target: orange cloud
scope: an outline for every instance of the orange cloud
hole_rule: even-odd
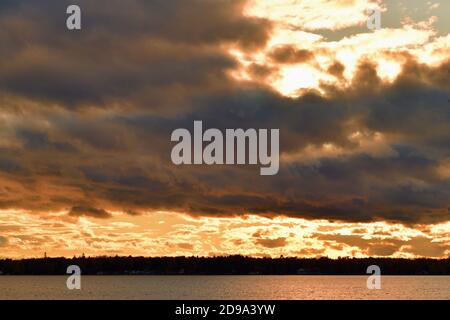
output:
[[[333,258],[344,256],[366,257],[371,256],[382,256],[412,258],[417,257],[446,257],[450,252],[450,223],[422,226],[406,226],[381,222],[365,223],[344,223],[321,220],[310,221],[302,219],[278,217],[270,219],[253,215],[231,218],[199,218],[167,212],[157,212],[135,217],[116,212],[112,218],[106,221],[88,217],[81,217],[77,219],[66,218],[62,213],[49,214],[38,216],[25,212],[1,211],[0,222],[2,257],[40,257],[46,252],[48,256],[99,255],[142,255],[146,256],[211,255],[241,254],[252,256],[285,256],[308,257],[327,256]]]

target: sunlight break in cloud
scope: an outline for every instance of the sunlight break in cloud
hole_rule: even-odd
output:
[[[126,215],[117,213],[108,221],[93,218],[63,219],[58,215],[37,216],[26,212],[1,211],[0,221],[2,257],[41,257],[45,251],[48,256],[99,255],[141,255],[145,256],[182,255],[190,256],[195,255],[223,255],[242,254],[256,257],[260,256],[325,257],[336,258],[340,256],[364,257],[368,256],[411,257],[443,257],[450,252],[450,224],[446,223],[424,226],[419,225],[407,227],[400,224],[389,224],[381,222],[365,223],[342,223],[323,220],[310,221],[301,219],[279,217],[271,219],[250,215],[239,218],[194,218],[189,216],[166,212],[156,212],[134,219]]]

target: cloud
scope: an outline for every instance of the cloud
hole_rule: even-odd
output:
[[[80,1],[84,13],[82,33],[70,33],[64,29],[64,5],[69,2],[31,1],[2,2],[0,18],[0,175],[4,187],[0,191],[0,208],[30,210],[38,214],[51,211],[66,212],[73,216],[109,218],[114,210],[136,214],[158,210],[181,212],[197,216],[236,216],[248,214],[360,222],[384,220],[407,224],[440,222],[449,220],[450,179],[445,170],[450,160],[448,56],[444,37],[436,38],[431,26],[408,25],[357,34],[333,42],[316,35],[301,45],[289,42],[274,47],[272,28],[280,22],[246,14],[246,1],[171,1],[167,2],[123,1],[104,2]],[[170,160],[170,133],[177,128],[191,128],[194,120],[201,119],[207,128],[280,128],[281,166],[279,174],[273,177],[260,177],[253,166],[220,167],[188,166],[175,167]],[[358,12],[348,24],[359,24],[367,3],[358,0],[353,8],[347,2],[327,1],[334,18],[327,25],[328,13],[300,13],[299,24],[310,28],[340,28],[337,12]],[[286,95],[275,85],[283,74],[294,75],[288,82],[294,84],[295,95]],[[231,75],[249,69],[249,76],[245,81]],[[439,58],[430,63],[420,61],[429,55]],[[383,78],[383,69],[391,71],[392,77]],[[380,247],[379,252],[390,252],[392,247]],[[300,83],[313,83],[298,91]]]
[[[68,215],[76,217],[85,216],[103,219],[108,218],[110,218],[112,215],[108,212],[102,209],[95,208],[87,206],[73,206]]]
[[[257,244],[267,248],[278,248],[283,247],[287,245],[287,239],[285,238],[279,238],[275,239],[256,239],[255,242]]]
[[[6,246],[8,243],[8,239],[6,237],[0,236],[0,247]]]
[[[292,63],[290,64],[306,62],[314,57],[314,55],[311,51],[303,49],[303,50],[290,46],[282,46],[274,49],[269,55],[275,62],[284,63]]]
[[[9,123],[17,123],[22,127],[11,132],[19,145],[3,148],[0,164],[3,175],[10,188],[0,196],[3,208],[20,208],[38,210],[69,210],[80,203],[96,203],[95,207],[108,211],[141,212],[151,210],[171,210],[199,215],[232,215],[250,213],[354,221],[368,221],[379,219],[409,223],[431,223],[448,219],[449,181],[437,171],[449,156],[446,142],[450,136],[448,125],[448,102],[445,91],[446,84],[439,75],[446,72],[447,64],[434,68],[412,62],[393,84],[383,84],[370,63],[361,65],[351,90],[332,89],[327,97],[312,93],[294,99],[282,96],[264,87],[256,86],[229,89],[221,95],[211,94],[185,101],[184,110],[175,115],[151,112],[97,113],[90,114],[50,111],[44,106],[29,119],[13,111],[6,112]],[[252,167],[174,167],[170,161],[170,132],[177,128],[191,128],[195,119],[202,119],[206,127],[281,128],[281,144],[282,160],[280,174],[269,179],[260,177]],[[318,150],[326,149],[327,144],[342,150],[342,154],[320,154],[313,161],[298,155],[313,146]],[[352,137],[355,132],[362,132],[384,151],[367,151],[361,147],[362,142]]]
[[[432,257],[441,257],[445,252],[449,250],[448,244],[444,243],[430,241],[430,239],[423,237],[419,237],[412,239],[406,243],[406,247],[404,251],[412,253],[416,255],[423,255],[425,254]]]
[[[414,237],[408,240],[403,240],[388,238],[382,239],[376,238],[368,239],[362,238],[357,235],[350,235],[328,234],[326,235],[319,235],[317,238],[321,240],[330,241],[343,244],[354,247],[357,247],[370,256],[392,256],[395,254],[400,252],[413,254],[415,256],[421,256],[426,255],[430,257],[442,257],[449,249],[448,243],[436,242],[427,237],[421,236]]]
[[[289,0],[282,0],[275,2],[260,0],[252,0],[248,10],[249,14],[272,19],[280,24],[303,30],[316,30],[327,29],[336,30],[362,24],[367,21],[367,9],[381,9],[380,1],[372,0],[355,0],[351,1],[345,0],[305,0],[301,1]]]
[[[194,248],[194,246],[192,244],[188,243],[178,243],[177,246],[182,249],[189,250],[193,250]]]
[[[65,29],[64,12],[70,1],[43,1],[38,4],[28,0],[22,0],[15,3],[6,2],[0,16],[0,40],[2,44],[0,70],[0,89],[15,94],[72,108],[82,105],[93,105],[102,106],[134,100],[133,105],[148,108],[157,108],[158,100],[168,95],[183,95],[183,91],[205,90],[205,86],[219,86],[221,82],[228,82],[224,73],[234,65],[233,59],[219,48],[225,44],[237,44],[242,48],[252,48],[265,45],[271,25],[263,19],[242,16],[241,12],[244,0],[221,1],[210,1],[196,0],[190,3],[176,0],[166,2],[133,0],[126,4],[120,1],[79,1],[78,5],[83,9],[83,30],[78,33],[70,33]]]
[[[178,255],[192,256],[240,254],[255,256],[267,256],[276,257],[283,256],[314,257],[327,256],[331,258],[342,256],[365,257],[370,255],[406,258],[429,257],[444,258],[449,254],[448,224],[406,226],[399,224],[391,224],[384,222],[348,223],[282,217],[268,218],[257,215],[249,215],[231,218],[205,217],[196,217],[168,212],[156,212],[137,217],[132,217],[125,214],[114,214],[110,219],[94,219],[84,216],[74,219],[59,213],[49,213],[39,216],[33,212],[5,211],[0,209],[0,229],[3,237],[8,239],[8,243],[2,247],[2,256],[17,257],[42,255],[44,246],[49,256],[68,256],[79,255],[83,252],[87,255],[143,255],[147,256]],[[165,221],[164,226],[158,223],[161,219]],[[259,243],[255,240],[268,240]]]

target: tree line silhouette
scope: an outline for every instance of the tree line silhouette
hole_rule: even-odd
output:
[[[376,265],[380,267],[382,274],[389,275],[450,275],[450,258],[444,259],[412,259],[370,258],[341,258],[337,259],[321,258],[306,259],[302,258],[255,258],[236,255],[237,256],[211,257],[118,257],[109,257],[103,256],[97,257],[49,258],[21,259],[23,260],[4,259],[0,260],[0,275],[65,275],[68,265],[78,265],[84,275],[254,275],[295,275],[299,274],[310,275],[365,275],[368,265]]]

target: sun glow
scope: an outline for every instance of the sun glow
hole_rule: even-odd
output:
[[[301,65],[297,66],[290,66],[283,69],[280,73],[279,79],[272,84],[280,92],[284,95],[292,97],[297,97],[301,95],[302,89],[318,88],[319,80],[319,75],[317,71],[312,67],[307,65]]]
[[[380,78],[386,81],[390,82],[394,81],[401,71],[401,67],[397,62],[385,60],[380,60],[378,63],[378,68],[377,73]]]
[[[349,26],[362,27],[367,20],[366,10],[376,8],[384,12],[387,10],[380,1],[352,1],[350,6],[347,2],[319,0],[320,5],[315,1],[284,0],[273,3],[262,0],[251,0],[244,10],[247,16],[269,19],[273,25],[273,30],[265,48],[246,56],[236,50],[233,54],[241,64],[233,76],[239,80],[261,82],[272,87],[283,95],[293,98],[303,95],[309,88],[325,95],[320,84],[325,83],[345,89],[354,78],[360,62],[367,62],[377,67],[377,74],[381,81],[388,83],[393,82],[401,72],[405,61],[405,54],[410,55],[422,63],[431,65],[442,62],[449,53],[448,36],[437,37],[433,26],[435,19],[416,22],[408,20],[396,28],[387,26],[375,31],[367,30],[330,41],[319,30],[338,31]],[[307,50],[313,53],[314,58],[299,64],[279,64],[271,60],[270,53],[278,46],[286,46],[298,50]],[[246,69],[253,63],[268,67],[269,75],[262,79],[255,79]],[[344,66],[342,73],[330,75],[328,68],[335,63],[339,63]],[[403,54],[392,54],[401,50]],[[349,18],[343,20],[342,15]]]

